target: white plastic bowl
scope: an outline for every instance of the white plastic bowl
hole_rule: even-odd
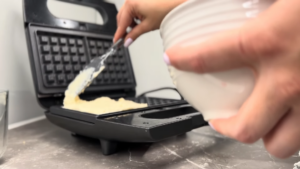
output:
[[[164,45],[164,51],[177,44],[182,44],[187,45],[201,42],[215,34],[242,26],[247,21],[271,6],[277,0],[190,0],[177,7],[166,16],[162,23],[160,30]],[[176,68],[170,66],[169,71],[176,87],[191,105],[203,113],[205,120],[209,120],[219,118],[227,118],[237,114],[241,106],[249,96],[253,89],[255,81],[254,76],[251,70],[246,68],[227,71],[209,74],[199,74],[177,70]]]

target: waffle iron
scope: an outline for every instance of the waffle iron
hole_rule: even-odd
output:
[[[37,99],[41,106],[46,109],[45,115],[49,121],[73,133],[87,137],[95,138],[100,140],[102,153],[105,155],[110,155],[116,153],[118,149],[118,144],[123,142],[138,143],[148,143],[157,142],[178,135],[183,134],[199,127],[206,126],[207,124],[200,113],[188,104],[184,99],[178,100],[163,98],[155,98],[145,96],[148,92],[136,97],[136,83],[129,53],[126,48],[122,48],[113,56],[107,60],[107,68],[101,73],[87,90],[80,97],[86,100],[90,100],[104,96],[109,97],[114,99],[123,98],[140,103],[147,103],[149,106],[145,108],[99,115],[69,110],[62,108],[63,103],[64,93],[68,85],[85,65],[94,57],[101,55],[111,46],[113,37],[117,27],[116,22],[117,9],[115,5],[98,0],[60,0],[65,2],[92,7],[98,11],[102,16],[104,21],[104,25],[98,25],[57,18],[52,15],[47,7],[47,0],[23,0],[25,29],[30,61]],[[169,89],[173,88],[164,88],[158,90]]]

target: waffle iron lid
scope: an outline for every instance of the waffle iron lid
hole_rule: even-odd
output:
[[[62,97],[68,85],[76,76],[79,72],[89,61],[95,57],[103,54],[112,44],[113,36],[117,28],[117,24],[116,17],[118,12],[115,5],[98,0],[59,0],[61,1],[91,7],[97,10],[102,16],[104,23],[103,25],[93,24],[58,18],[52,15],[47,6],[47,0],[24,0],[24,19],[27,42],[34,83],[38,99],[55,100]],[[103,73],[100,74],[93,83],[86,91],[84,95],[90,98],[102,96],[115,97],[131,97],[135,95],[135,91],[136,83],[128,49],[123,47],[115,55],[110,57],[107,61],[107,66]],[[50,102],[46,105],[54,105]]]

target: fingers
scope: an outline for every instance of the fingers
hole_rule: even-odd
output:
[[[265,60],[271,61],[275,58],[286,53],[288,46],[276,32],[263,24],[263,20],[258,18],[238,29],[226,32],[215,36],[201,43],[187,46],[182,46],[185,44],[180,44],[170,48],[166,52],[165,59],[169,65],[170,64],[179,69],[199,73],[221,71],[248,66],[254,67],[258,64],[256,63]]]
[[[278,158],[287,158],[296,153],[300,148],[300,129],[299,124],[300,114],[300,110],[299,105],[298,107],[291,110],[291,112],[286,115],[277,125],[272,131],[263,138],[265,145],[266,149],[274,156]]]
[[[123,7],[121,11],[117,17],[118,21],[118,27],[114,37],[114,42],[115,42],[121,38],[123,37],[126,32],[127,28],[134,22],[133,19],[135,17],[134,14],[129,8]]]
[[[213,120],[210,122],[215,129],[222,134],[230,137],[244,143],[253,143],[255,142],[267,134],[278,122],[284,115],[288,110],[288,106],[284,105],[281,100],[279,96],[277,96],[276,87],[272,87],[273,80],[263,75],[264,79],[258,79],[256,87],[253,92],[249,98],[244,104],[237,115],[233,117],[226,119],[221,119]]]
[[[117,16],[117,24],[119,27],[120,17],[122,14],[122,13],[124,6],[122,6]]]
[[[240,67],[246,65],[243,55],[244,55],[240,40],[240,35],[238,30],[228,32],[224,34],[216,36],[202,43],[197,44],[188,46],[177,45],[167,50],[166,53],[169,58],[170,64],[179,69],[189,71],[200,73],[219,71]]]
[[[113,40],[115,42],[124,36],[127,32],[127,28],[129,27],[133,28],[132,29],[125,38],[125,42],[124,46],[126,47],[130,46],[133,42],[135,40],[142,34],[147,32],[151,30],[151,27],[149,23],[146,19],[144,20],[139,24],[138,25],[135,21],[135,18],[141,18],[141,16],[139,16],[132,10],[133,9],[125,6],[123,6],[119,13],[117,17],[118,25],[118,27]]]

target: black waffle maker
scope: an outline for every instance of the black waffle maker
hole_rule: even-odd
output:
[[[124,142],[137,143],[148,143],[157,142],[178,135],[183,134],[199,127],[207,125],[201,114],[183,100],[179,100],[147,97],[145,93],[137,97],[135,91],[136,83],[128,49],[122,48],[114,55],[107,59],[107,68],[101,73],[87,90],[80,97],[84,99],[89,100],[104,96],[109,97],[114,99],[123,98],[141,103],[146,103],[150,106],[146,108],[120,112],[116,112],[102,115],[97,115],[69,110],[61,108],[63,104],[64,92],[68,85],[80,71],[92,58],[103,54],[112,44],[112,40],[117,27],[116,22],[117,9],[115,5],[98,0],[60,0],[62,1],[92,7],[98,11],[102,16],[104,21],[103,25],[92,24],[57,18],[52,15],[47,7],[47,0],[24,0],[24,21],[30,61],[37,99],[41,106],[47,110],[45,113],[48,120],[57,125],[73,133],[87,137],[95,138],[100,140],[103,154],[107,156],[116,152],[118,143]]]

